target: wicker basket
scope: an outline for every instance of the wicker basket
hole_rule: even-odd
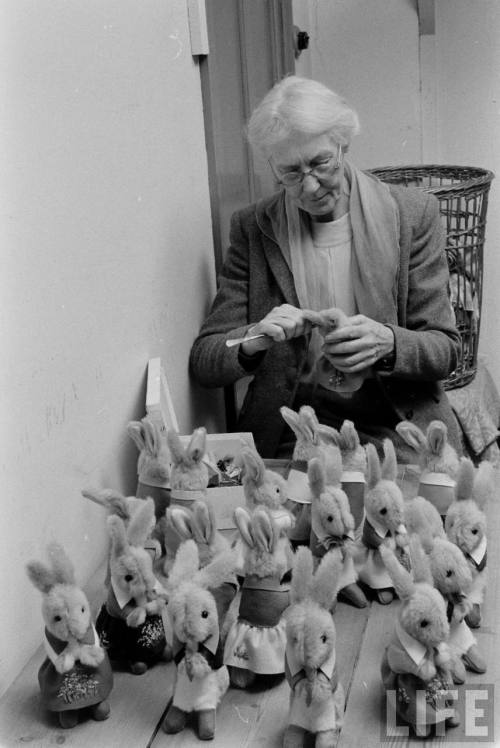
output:
[[[459,364],[444,383],[447,390],[465,385],[473,379],[476,373],[482,296],[483,251],[489,188],[494,175],[491,171],[476,167],[433,165],[416,165],[414,166],[382,167],[369,170],[384,182],[416,187],[433,194],[437,197],[446,230],[446,248],[450,273],[450,291],[458,329],[461,337],[461,352]]]

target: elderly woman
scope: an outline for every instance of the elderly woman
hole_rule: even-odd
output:
[[[265,156],[281,188],[277,193],[233,214],[229,248],[220,277],[217,295],[191,351],[191,371],[198,382],[207,387],[229,386],[244,376],[253,375],[238,420],[237,430],[253,432],[257,448],[263,457],[289,457],[294,440],[278,409],[284,404],[295,409],[306,403],[314,407],[320,421],[338,428],[346,417],[354,422],[362,440],[377,444],[387,435],[394,441],[400,462],[416,460],[393,429],[400,420],[411,420],[423,428],[434,418],[447,423],[449,441],[460,451],[460,432],[440,382],[456,367],[460,341],[447,291],[448,271],[444,247],[444,234],[435,197],[414,189],[388,185],[357,169],[346,157],[350,141],[359,129],[357,114],[338,95],[317,81],[290,76],[273,87],[253,113],[248,124],[248,138],[254,150]],[[226,347],[227,339],[248,338],[238,346]]]

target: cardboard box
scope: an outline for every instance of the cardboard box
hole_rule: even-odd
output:
[[[178,432],[179,428],[166,376],[159,358],[153,358],[148,363],[146,402],[146,415],[156,423],[165,439],[167,429],[173,429]],[[218,461],[230,457],[236,457],[243,446],[255,447],[253,437],[249,431],[239,433],[221,433],[207,434],[205,461],[213,473]],[[207,488],[207,496],[215,511],[218,529],[234,529],[233,511],[238,506],[245,506],[243,487],[239,485],[219,486]],[[155,499],[156,513],[164,514],[166,507],[171,503],[189,505],[193,502],[187,498],[183,501],[172,497],[169,481],[162,485],[150,486],[139,480],[137,495],[142,497],[151,496]],[[180,435],[183,444],[187,446],[192,434]]]

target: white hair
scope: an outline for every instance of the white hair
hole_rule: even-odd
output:
[[[343,146],[348,146],[351,140],[359,131],[359,122],[357,114],[340,96],[320,82],[296,76],[287,76],[272,88],[252,113],[246,130],[248,139],[253,149],[266,156],[270,155],[276,146],[286,142],[295,142],[328,133],[336,143]]]

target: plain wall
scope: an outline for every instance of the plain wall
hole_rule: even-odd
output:
[[[211,224],[199,69],[191,54],[186,0],[4,0],[0,5],[1,133],[1,300],[2,526],[0,545],[2,604],[0,639],[0,689],[2,693],[42,641],[40,595],[28,581],[24,567],[29,558],[42,558],[47,541],[56,539],[66,547],[75,564],[78,580],[85,584],[105,558],[107,543],[103,510],[79,496],[83,486],[112,487],[131,495],[135,490],[137,450],[124,430],[128,421],[144,415],[146,365],[151,356],[163,357],[181,430],[191,432],[195,406],[203,414],[202,396],[190,386],[187,370],[189,348],[215,290]],[[217,431],[207,406],[206,426]]]
[[[500,309],[497,290],[500,285],[500,217],[498,210],[500,188],[500,3],[496,0],[440,0],[426,4],[435,20],[434,33],[420,36],[417,3],[412,0],[334,0],[293,0],[294,22],[310,34],[310,46],[296,61],[296,74],[318,79],[344,95],[361,117],[361,133],[352,143],[350,158],[361,168],[390,165],[421,163],[460,164],[486,168],[498,174],[490,190],[484,261],[484,288],[479,351],[485,356],[496,384],[500,390],[500,348],[498,344]]]

